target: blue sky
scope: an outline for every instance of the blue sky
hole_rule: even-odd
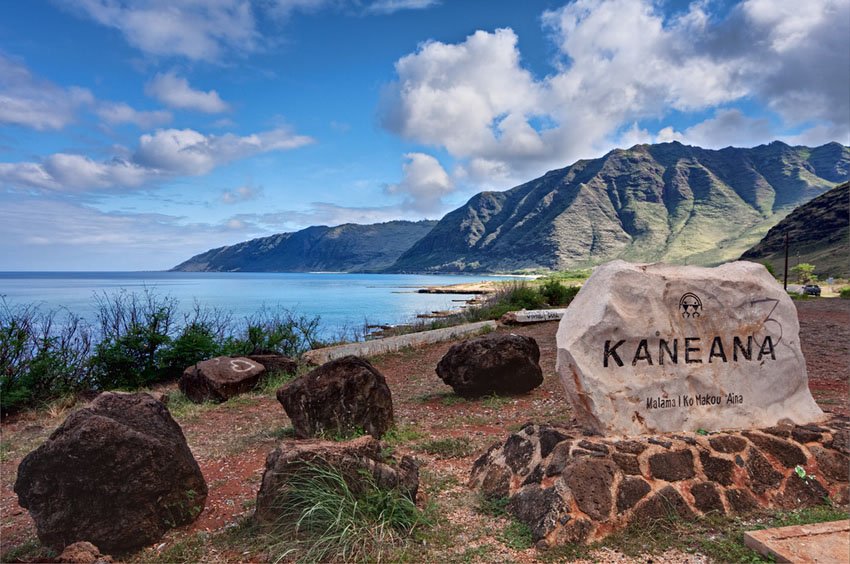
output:
[[[480,190],[502,190],[583,158],[599,157],[612,148],[674,140],[705,147],[751,146],[775,140],[813,146],[832,141],[850,144],[850,0],[809,0],[803,9],[793,0],[696,1],[622,0],[559,2],[544,0],[133,0],[32,0],[0,3],[0,270],[162,270],[209,248],[312,225],[441,217]]]

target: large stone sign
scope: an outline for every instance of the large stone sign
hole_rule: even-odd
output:
[[[809,392],[805,362],[800,348],[798,320],[793,302],[762,265],[738,261],[715,268],[655,264],[639,265],[614,261],[597,268],[562,317],[557,336],[557,369],[580,423],[600,433],[626,435],[665,432],[753,428],[770,426],[781,422],[810,423],[822,420],[824,416]]]

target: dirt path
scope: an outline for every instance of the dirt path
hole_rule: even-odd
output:
[[[810,388],[815,399],[822,409],[850,416],[850,300],[832,298],[828,299],[802,300],[796,302],[800,324],[801,344],[808,372]]]
[[[466,486],[470,466],[480,452],[526,422],[569,424],[571,417],[567,400],[555,372],[557,321],[501,330],[534,337],[540,345],[544,384],[527,395],[511,398],[492,397],[468,402],[453,395],[434,373],[434,367],[452,343],[442,343],[374,358],[372,362],[386,377],[393,394],[398,433],[405,438],[394,447],[399,454],[412,454],[421,461],[422,503],[436,502],[440,518],[420,555],[422,559],[532,562],[538,555],[533,549],[515,551],[496,539],[508,523],[507,519],[485,515],[476,510],[478,499]],[[157,549],[162,551],[197,533],[213,533],[234,525],[252,511],[267,454],[289,431],[289,421],[272,395],[251,394],[220,405],[174,411],[208,483],[209,495],[205,510],[193,524],[170,532]],[[797,302],[801,329],[801,339],[813,395],[824,410],[850,415],[850,368],[850,300],[824,299]],[[14,548],[23,554],[38,554],[34,526],[27,512],[21,509],[12,490],[18,464],[25,454],[42,442],[69,413],[58,408],[52,412],[27,413],[5,421],[0,429],[0,554]],[[203,558],[210,561],[256,560],[250,551],[234,552],[203,552]],[[684,555],[670,553],[663,560],[694,560]],[[615,556],[606,554],[599,557],[606,560]]]

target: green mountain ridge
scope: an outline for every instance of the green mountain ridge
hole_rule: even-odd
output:
[[[198,272],[298,272],[337,271],[347,272],[380,270],[389,267],[406,250],[431,230],[437,221],[392,221],[369,225],[345,224],[333,227],[315,226],[291,233],[283,233],[256,239],[233,245],[212,249],[195,256],[171,269],[173,271]]]
[[[713,265],[738,258],[794,209],[850,178],[850,149],[835,142],[818,147],[792,147],[779,141],[757,147],[708,150],[675,142],[613,150],[602,157],[580,161],[503,192],[482,192],[438,221],[395,221],[371,225],[313,226],[294,233],[283,233],[206,251],[171,269],[181,271],[302,272],[313,271],[422,273],[479,273],[584,268],[618,258],[636,262],[667,262],[677,264]]]
[[[785,235],[788,234],[789,244],[789,261],[792,265],[802,263],[815,264],[817,273],[821,276],[850,277],[850,183],[845,182],[797,208],[770,230],[760,242],[742,255],[742,259],[772,263],[776,273],[783,272],[785,251]]]
[[[754,244],[796,206],[814,198],[850,177],[850,149],[834,142],[816,148],[791,147],[779,141],[749,149],[732,148],[707,150],[674,142],[615,150],[598,159],[582,160],[504,192],[479,192],[467,204],[447,214],[428,234],[405,252],[387,272],[503,272],[531,269],[558,270],[587,267],[618,258],[639,262],[661,261],[679,264],[713,265],[736,258]]]

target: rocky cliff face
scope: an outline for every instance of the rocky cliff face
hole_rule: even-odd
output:
[[[814,149],[776,142],[750,149],[728,148],[716,151],[674,143],[635,146],[627,150],[614,150],[600,159],[584,160],[504,192],[483,192],[473,197],[466,205],[448,214],[424,237],[403,254],[389,270],[397,272],[510,271],[524,269],[565,269],[589,266],[617,258],[640,262],[661,261],[683,264],[711,265],[738,257],[794,208],[850,178],[850,149],[834,142]]]
[[[239,271],[250,272],[373,271],[387,268],[416,241],[425,236],[436,223],[435,221],[393,221],[385,223],[366,225],[346,224],[334,227],[316,226],[292,233],[284,233],[210,250],[195,256],[173,268],[172,271],[201,271],[220,272]]]
[[[789,235],[789,258],[792,265],[802,262],[814,264],[819,275],[824,276],[850,277],[850,183],[845,182],[822,195],[798,207],[768,232],[760,242],[742,255],[742,259],[772,263],[777,273],[781,273],[784,262],[785,233]]]

